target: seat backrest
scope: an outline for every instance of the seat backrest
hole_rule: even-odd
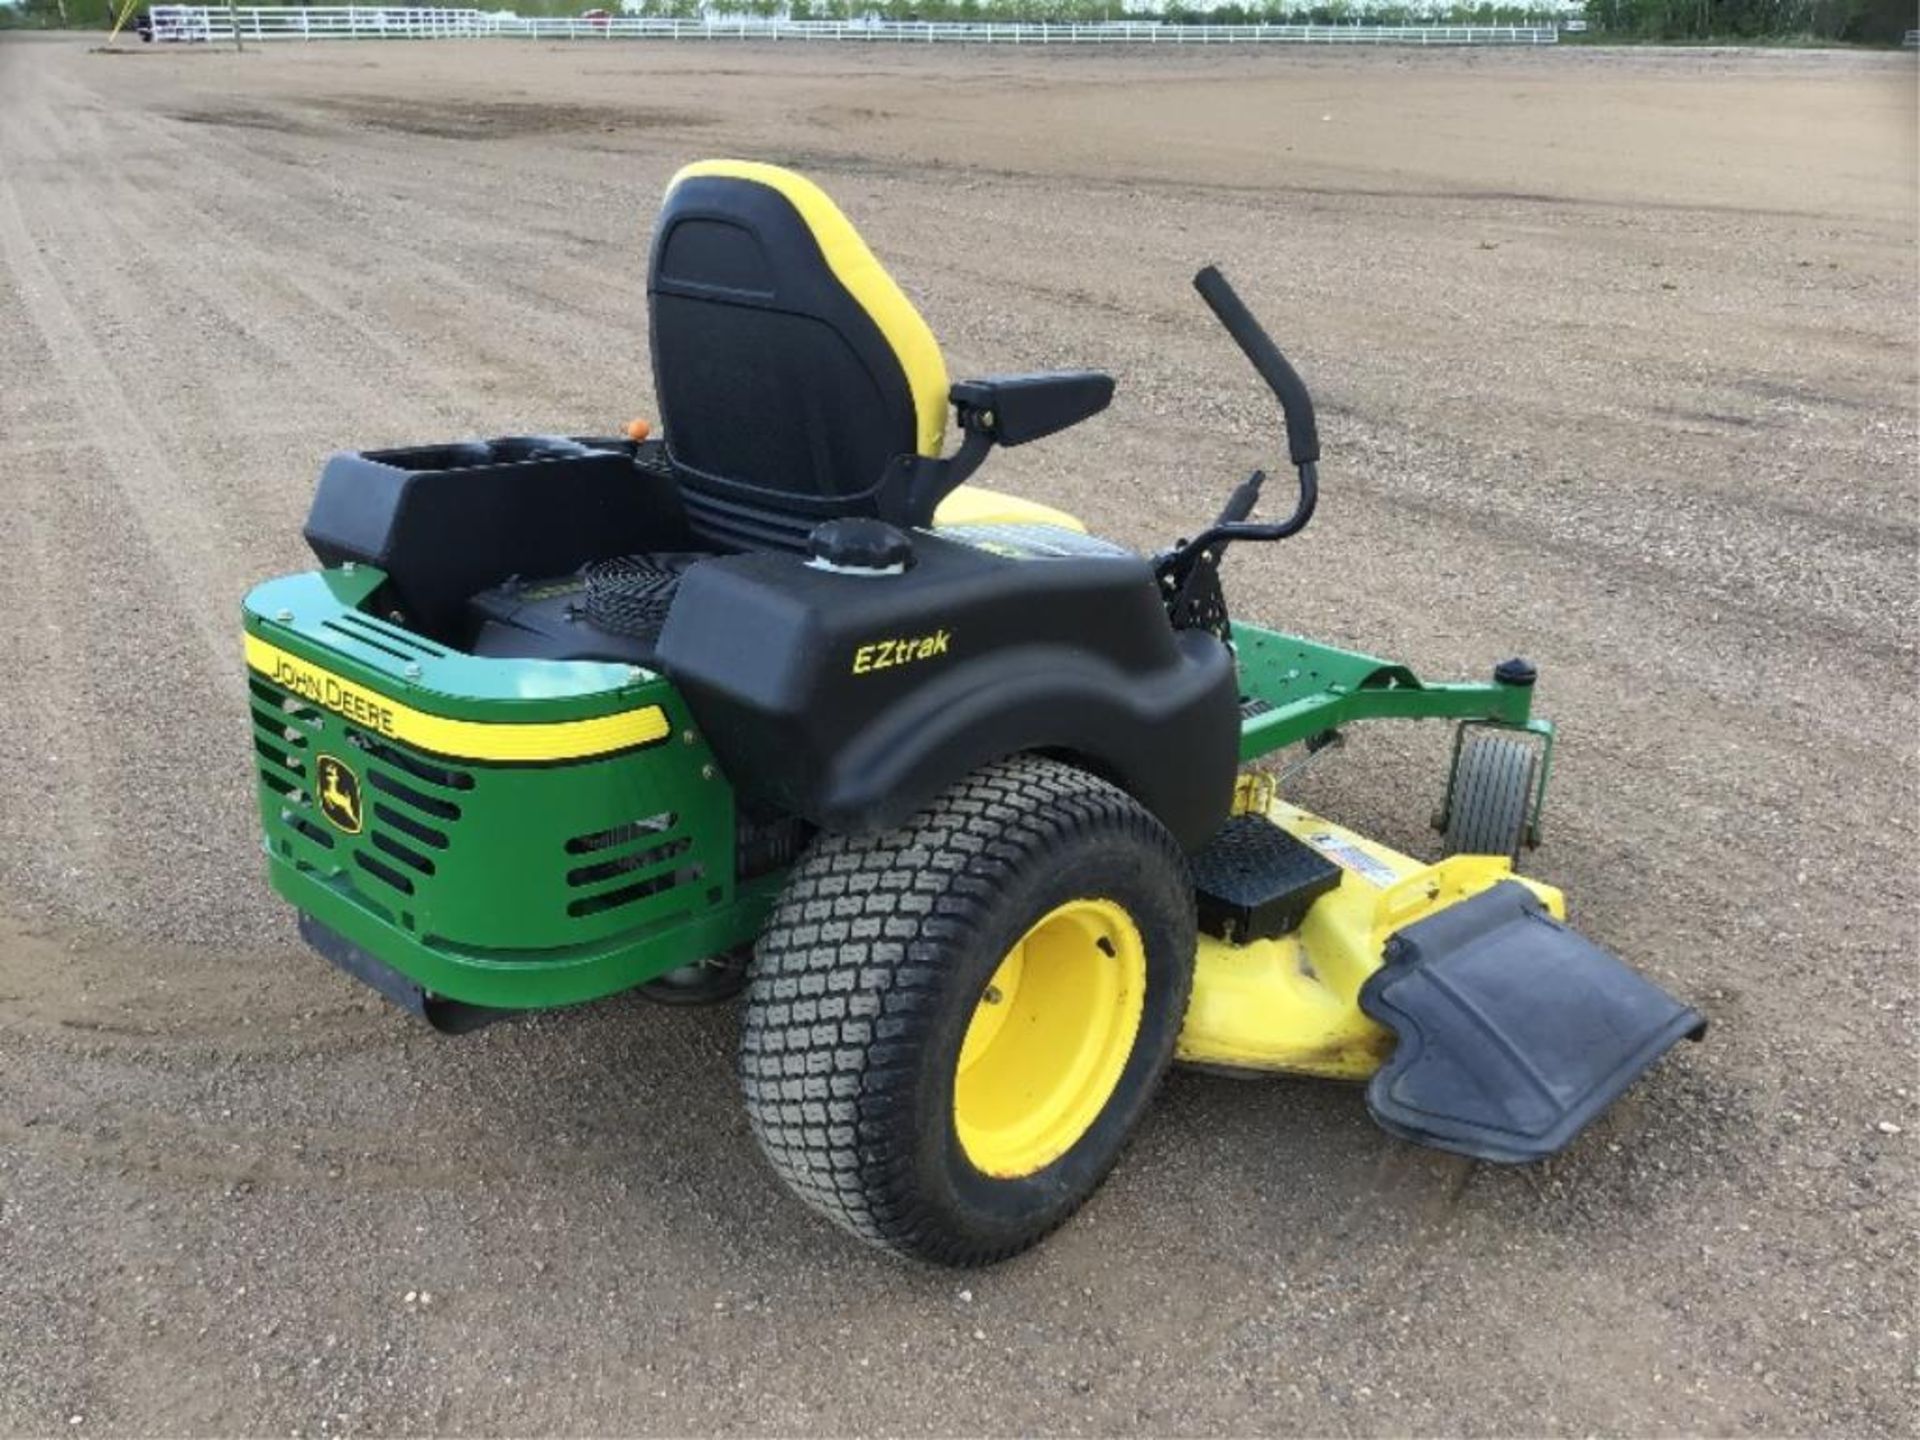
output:
[[[946,368],[929,327],[832,201],[811,181],[777,166],[714,159],[687,166],[669,184],[653,243],[648,284],[652,357],[660,419],[695,528],[719,543],[749,547],[797,544],[816,522],[837,516],[875,514],[875,493],[895,456],[938,456],[943,443],[949,399]]]

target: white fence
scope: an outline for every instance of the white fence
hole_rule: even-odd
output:
[[[1186,45],[1267,43],[1413,45],[1550,45],[1558,42],[1555,26],[1190,25],[1130,21],[1087,24],[881,21],[799,21],[738,18],[684,20],[625,16],[528,18],[480,10],[335,6],[300,8],[153,5],[150,9],[151,35],[155,41],[194,42],[232,41],[236,22],[241,40],[464,38],[723,40],[949,43]]]

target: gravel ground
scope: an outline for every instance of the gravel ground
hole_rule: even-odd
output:
[[[78,41],[0,43],[0,614],[0,1432],[1569,1433],[1913,1434],[1916,1429],[1916,414],[1916,88],[1912,56],[1689,52],[1120,54],[619,44],[323,46],[93,55]],[[1199,262],[1222,261],[1323,397],[1324,508],[1306,537],[1231,562],[1241,612],[1452,674],[1529,653],[1565,741],[1539,874],[1566,887],[1582,926],[1712,1013],[1714,1035],[1672,1059],[1559,1161],[1514,1173],[1410,1149],[1376,1132],[1350,1089],[1177,1074],[1115,1179],[1082,1217],[1034,1255],[974,1277],[914,1270],[860,1250],[783,1198],[753,1152],[730,1073],[737,1017],[616,1002],[442,1042],[305,956],[261,880],[251,817],[234,606],[251,580],[306,564],[297,528],[328,448],[532,429],[598,429],[649,409],[641,247],[664,179],[686,158],[729,152],[802,164],[826,182],[926,309],[956,371],[1096,364],[1121,380],[1109,417],[995,462],[993,478],[1144,547],[1191,525],[1276,447],[1268,404],[1185,284]],[[1445,736],[1386,726],[1316,771],[1303,798],[1407,848],[1426,849]]]

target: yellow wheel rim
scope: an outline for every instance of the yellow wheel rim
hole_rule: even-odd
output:
[[[1015,1178],[1035,1173],[1064,1155],[1091,1128],[1110,1100],[1136,1044],[1146,987],[1146,952],[1138,929],[1123,907],[1106,899],[1067,901],[1040,919],[1005,956],[979,997],[957,1062],[954,1109],[958,1139],[970,1163],[989,1176]]]

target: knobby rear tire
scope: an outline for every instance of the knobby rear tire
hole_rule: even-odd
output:
[[[991,1264],[1036,1244],[1083,1205],[1116,1162],[1168,1064],[1190,995],[1196,941],[1194,903],[1187,859],[1167,830],[1129,795],[1089,773],[1056,761],[1026,756],[985,768],[950,789],[902,828],[870,836],[821,836],[795,868],[760,941],[747,996],[740,1068],[751,1125],[772,1168],[808,1205],[863,1240],[913,1258],[955,1266]],[[1120,905],[1145,942],[1146,976],[1139,1028],[1110,1097],[1080,1138],[1055,1161],[1016,1179],[985,1174],[969,1160],[954,1119],[955,1070],[970,1019],[995,968],[1034,923],[1062,904],[1091,897]]]

